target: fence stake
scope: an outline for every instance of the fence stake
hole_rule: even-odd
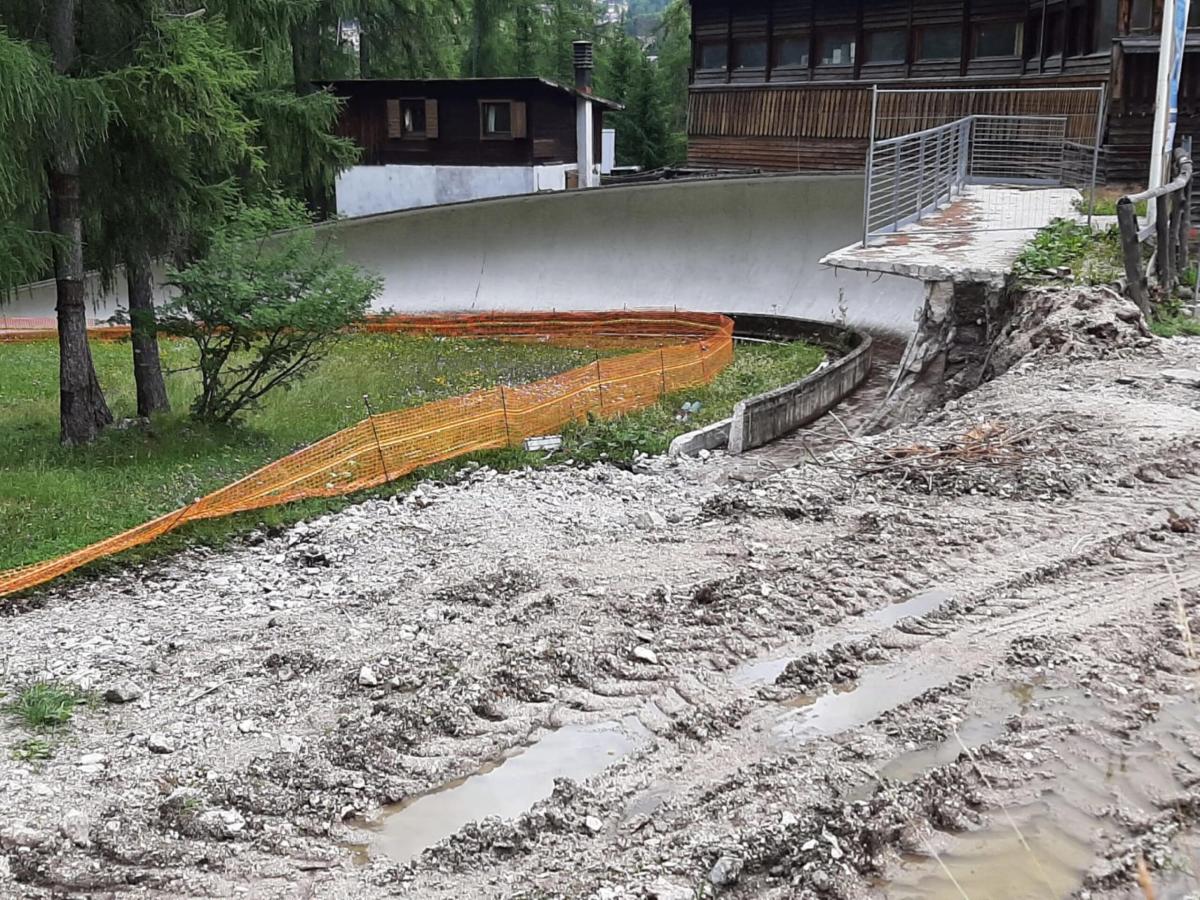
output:
[[[1094,148],[1093,153],[1092,171],[1087,222],[1089,229],[1091,228],[1096,196],[1096,186],[1098,178],[1098,161],[1103,134],[1105,107],[1107,100],[1106,86],[1102,84],[1099,88],[1099,97]]]
[[[597,385],[599,406],[601,415],[603,415],[604,409],[602,374],[601,376],[600,360],[597,356],[595,363],[597,371]]]
[[[872,87],[872,99],[869,141],[866,162],[864,192],[864,203],[863,248],[867,247],[869,235],[871,198],[873,179],[875,145],[877,132],[877,119],[879,88],[875,83]]]
[[[661,396],[664,397],[667,395],[667,389],[665,373],[665,363],[664,352],[662,348],[660,348],[660,366],[661,388]]]
[[[502,384],[500,387],[500,396],[502,407],[506,436],[506,446],[512,446],[513,444],[511,436],[511,432],[506,400],[505,388]]]
[[[375,426],[373,412],[371,407],[368,394],[363,394],[363,400],[368,416],[368,420],[371,426],[374,437],[384,476],[385,483],[391,481],[390,475],[388,471],[385,457],[382,448],[376,425]]]

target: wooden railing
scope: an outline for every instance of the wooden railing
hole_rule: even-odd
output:
[[[1122,197],[1117,203],[1117,216],[1120,229],[1123,258],[1130,296],[1148,317],[1151,312],[1149,282],[1141,251],[1141,244],[1153,236],[1156,242],[1155,271],[1159,289],[1168,293],[1177,285],[1180,272],[1188,267],[1188,242],[1190,230],[1193,165],[1190,156],[1182,149],[1176,149],[1172,157],[1173,180],[1159,187]],[[1155,203],[1155,223],[1142,227],[1137,218],[1136,205],[1144,201]]]

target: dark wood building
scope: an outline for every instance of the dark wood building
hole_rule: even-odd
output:
[[[689,102],[689,161],[692,165],[816,171],[862,169],[870,132],[871,85],[909,89],[1104,86],[1107,105],[1102,120],[1105,171],[1110,182],[1146,178],[1154,103],[1162,0],[693,0],[693,68]],[[955,100],[958,113],[1070,114],[1072,136],[1091,145],[1095,131],[1096,95],[1057,93],[1039,95],[981,94]],[[1181,85],[1179,134],[1200,133],[1200,33],[1190,32]],[[890,95],[880,120],[894,130],[932,115],[931,94]],[[1196,3],[1188,26],[1200,24],[1200,3]]]
[[[603,113],[619,106],[590,94],[590,77],[581,78],[582,88],[568,88],[536,77],[467,79],[338,81],[322,84],[343,100],[337,133],[353,141],[361,150],[360,163],[338,176],[336,188],[339,215],[356,216],[495,197],[598,185],[603,157]]]
[[[360,165],[526,166],[577,162],[577,91],[545,80],[529,78],[337,81],[325,84],[344,102],[337,133],[354,141],[363,150]],[[617,105],[591,96],[595,158],[600,158],[600,140],[604,110]]]

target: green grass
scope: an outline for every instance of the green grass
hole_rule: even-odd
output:
[[[1069,270],[1076,283],[1092,285],[1113,283],[1118,280],[1123,272],[1119,232],[1115,227],[1102,232],[1095,232],[1084,224],[1060,218],[1040,231],[1024,249],[1014,265],[1014,271],[1022,283],[1033,284],[1057,281],[1064,277],[1057,270]]]
[[[154,420],[150,426],[110,431],[92,448],[61,448],[57,443],[57,348],[50,343],[0,345],[0,537],[0,570],[53,557],[119,532],[182,505],[270,461],[363,418],[362,394],[370,394],[376,412],[410,406],[492,384],[530,381],[595,359],[596,351],[488,341],[435,340],[379,335],[350,337],[319,370],[290,392],[273,395],[239,427],[203,427],[187,418],[185,410],[196,383],[191,373],[170,374],[167,385],[177,412]],[[798,380],[820,363],[824,350],[798,342],[784,345],[739,344],[734,361],[712,383],[671,395],[655,406],[617,419],[581,423],[564,429],[564,449],[553,456],[516,449],[485,452],[432,466],[375,490],[341,498],[310,500],[188,525],[154,542],[89,567],[91,572],[151,559],[190,545],[221,545],[232,536],[260,528],[278,528],[367,498],[402,493],[422,479],[444,479],[470,459],[502,470],[549,464],[566,459],[628,461],[638,452],[662,453],[675,435],[727,417],[739,399]],[[131,416],[135,404],[127,344],[94,344],[100,379],[117,416]],[[165,366],[176,370],[192,363],[188,345],[169,341],[163,346]],[[700,402],[700,410],[680,422],[676,418],[683,403]]]
[[[1075,206],[1078,212],[1086,215],[1090,204],[1092,214],[1102,216],[1116,216],[1118,202],[1123,194],[1118,194],[1109,196],[1099,195],[1091,205],[1086,197],[1076,201]],[[1134,204],[1136,216],[1146,217],[1148,205],[1147,201],[1143,200]]]
[[[57,346],[48,342],[0,345],[0,570],[52,558],[171,511],[278,458],[364,418],[363,394],[368,394],[376,412],[412,406],[497,383],[525,383],[590,361],[596,353],[535,344],[429,339],[389,335],[359,335],[346,338],[312,375],[290,390],[272,394],[238,426],[205,426],[190,420],[186,410],[197,389],[196,373],[179,371],[167,377],[174,412],[143,426],[109,430],[92,447],[62,448],[57,441]],[[99,378],[117,419],[133,417],[136,404],[128,343],[92,343]],[[178,371],[194,364],[194,349],[184,341],[162,342],[164,367]]]
[[[637,451],[653,454],[665,452],[674,436],[718,421],[729,416],[738,401],[797,380],[812,371],[824,358],[824,350],[802,342],[787,344],[738,344],[733,362],[710,384],[676,394],[649,408],[615,419],[599,420],[568,427],[564,433],[564,449],[572,457],[589,461],[603,458],[621,462],[630,460]],[[689,415],[684,422],[677,419],[683,403],[701,403],[699,411]]]
[[[40,738],[30,738],[19,742],[12,749],[10,755],[13,760],[26,763],[43,761],[49,759],[53,754],[53,749],[49,742]]]
[[[1182,336],[1195,337],[1200,336],[1200,321],[1184,312],[1181,301],[1176,300],[1172,302],[1157,304],[1154,309],[1154,314],[1150,323],[1150,330],[1159,337],[1169,338]]]
[[[72,687],[51,682],[37,682],[23,689],[8,707],[9,712],[19,718],[27,728],[36,731],[46,731],[66,725],[70,720],[76,707],[84,703],[85,699],[80,692]]]

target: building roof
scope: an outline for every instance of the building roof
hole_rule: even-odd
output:
[[[549,88],[571,98],[584,97],[608,109],[616,111],[624,109],[622,104],[539,77],[480,77],[476,78],[402,79],[352,79],[317,81],[313,82],[317,87],[349,91],[358,86],[388,86],[405,93],[419,93],[428,87],[436,87],[440,85],[464,85],[475,84],[492,87],[497,89],[539,86]]]

